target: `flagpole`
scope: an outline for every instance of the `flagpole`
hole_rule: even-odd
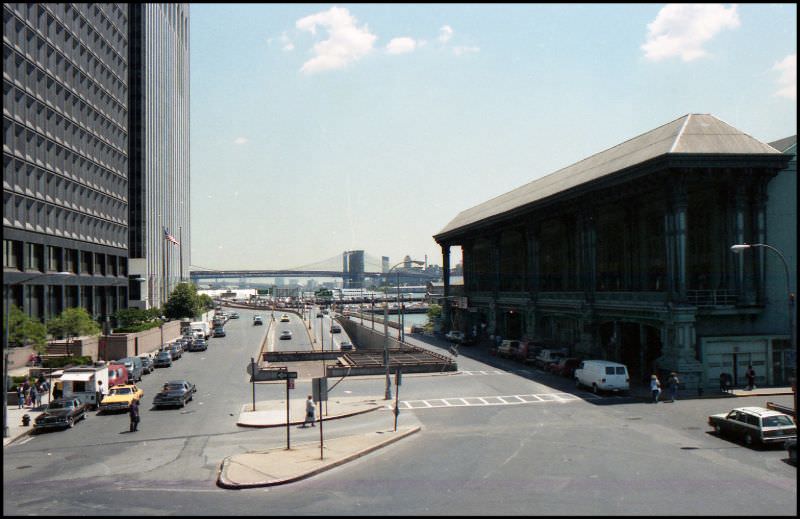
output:
[[[182,238],[182,227],[179,227],[179,251],[180,255],[179,259],[180,263],[180,282],[182,283],[184,280],[183,272],[182,251],[182,245],[183,241]]]

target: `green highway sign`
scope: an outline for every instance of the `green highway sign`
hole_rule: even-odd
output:
[[[278,371],[276,375],[276,378],[280,380],[292,379],[296,379],[298,375],[298,372]]]

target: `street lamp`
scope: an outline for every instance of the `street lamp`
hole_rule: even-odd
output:
[[[794,305],[794,295],[791,290],[791,284],[788,264],[783,254],[777,248],[763,243],[748,244],[734,244],[729,249],[734,253],[741,253],[746,250],[755,247],[762,247],[770,250],[777,254],[783,264],[786,277],[786,286],[788,297],[789,320],[791,343],[791,348],[794,353],[795,361],[792,365],[796,376],[797,338]],[[795,392],[795,412],[796,410],[796,394]]]
[[[6,291],[5,305],[6,307],[6,319],[4,333],[4,344],[3,367],[4,376],[3,405],[3,438],[9,437],[8,419],[7,412],[7,395],[9,386],[8,371],[9,338],[10,320],[10,310],[11,304],[10,300],[11,288],[14,286],[21,285],[29,281],[43,277],[52,275],[63,276],[72,274],[69,272],[62,271],[58,272],[39,273],[24,279],[5,285]]]
[[[390,367],[388,345],[388,299],[384,296],[384,352],[385,374],[385,399],[390,401],[392,397],[390,377]],[[406,263],[405,259],[392,266],[387,272],[386,276],[387,282],[390,277],[392,271],[398,266]],[[398,301],[398,313],[399,311],[399,271],[398,273],[397,299]],[[417,260],[411,260],[412,263],[421,264],[425,263]]]

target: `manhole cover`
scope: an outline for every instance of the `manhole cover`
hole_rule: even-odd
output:
[[[700,449],[697,447],[681,447],[681,450],[695,450]]]

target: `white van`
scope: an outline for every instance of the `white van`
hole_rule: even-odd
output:
[[[595,393],[602,391],[625,392],[629,391],[630,387],[630,380],[627,368],[624,364],[603,360],[586,360],[581,362],[575,371],[575,377],[576,387],[584,386],[591,389]]]

